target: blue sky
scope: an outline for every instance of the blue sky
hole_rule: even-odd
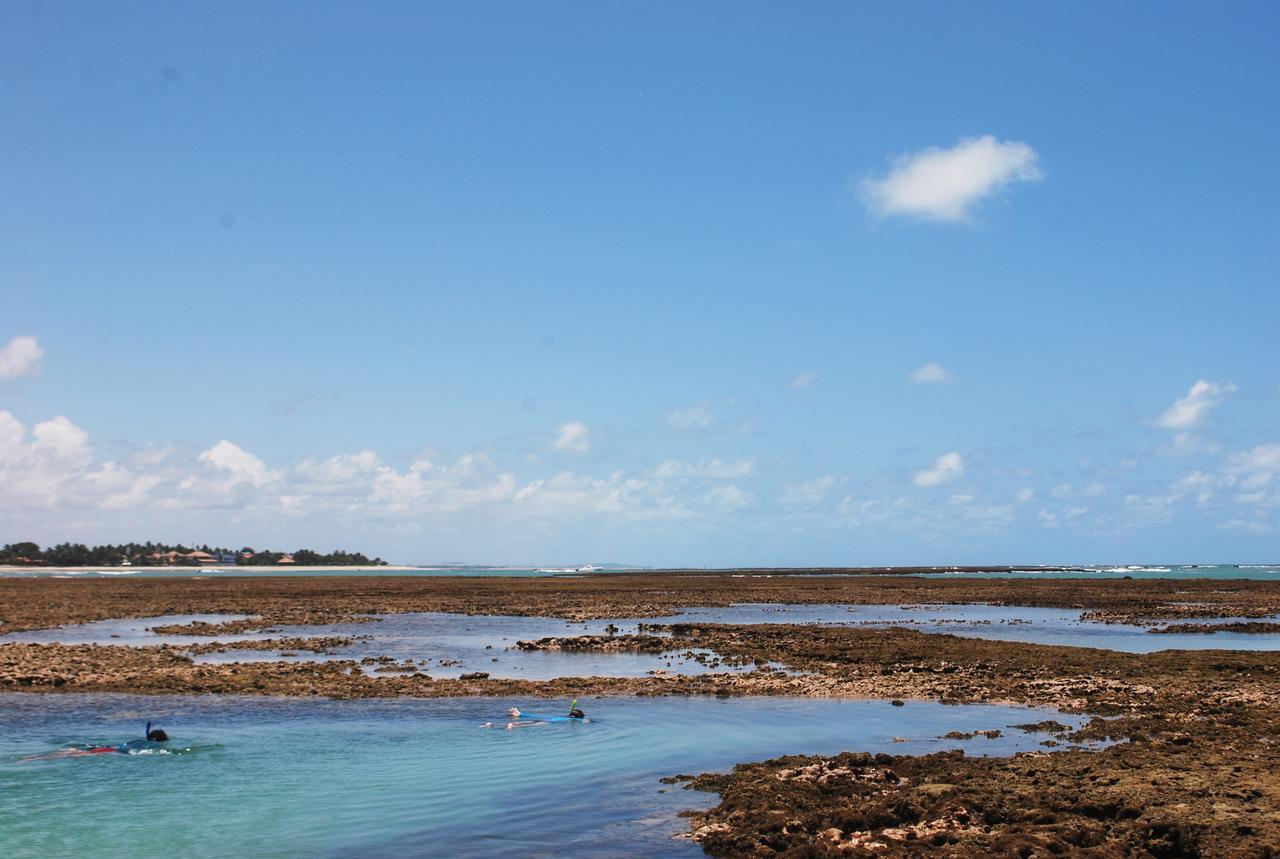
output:
[[[1280,557],[1280,358],[1276,357],[1280,122],[1275,4],[805,4],[704,4],[6,3],[0,11],[0,451],[0,542],[150,539],[363,549],[398,560],[733,565],[1013,562],[1273,561]]]

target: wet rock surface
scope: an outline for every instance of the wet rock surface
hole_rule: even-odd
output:
[[[1113,747],[1104,751],[1021,755],[1011,759],[966,757],[958,751],[916,757],[847,753],[831,757],[792,757],[739,766],[729,774],[702,775],[688,783],[692,788],[720,793],[722,804],[707,812],[692,815],[691,832],[710,854],[724,856],[923,856],[1128,856],[1133,857],[1272,856],[1280,826],[1275,780],[1268,771],[1279,762],[1273,745],[1249,754],[1250,766],[1233,765],[1229,756],[1211,755],[1202,771],[1187,771],[1185,754],[1146,742]],[[1231,778],[1223,779],[1216,768],[1225,766]]]
[[[228,653],[239,650],[260,651],[285,651],[296,652],[300,651],[321,654],[329,654],[354,643],[355,638],[344,636],[316,636],[314,637],[289,637],[204,643],[183,646],[177,649],[189,654],[198,655],[217,653]]]
[[[1280,623],[1255,621],[1248,622],[1196,623],[1174,623],[1149,629],[1147,633],[1156,634],[1169,634],[1190,633],[1211,634],[1219,632],[1227,632],[1251,634],[1265,634],[1280,633]]]
[[[537,651],[541,650],[587,652],[623,652],[662,653],[672,649],[672,639],[649,635],[584,635],[582,636],[548,637],[530,641],[521,640],[516,643],[517,648],[524,651]]]
[[[782,576],[775,570],[767,574],[685,573],[608,574],[568,578],[358,577],[277,577],[78,579],[0,579],[0,633],[97,620],[182,614],[250,614],[261,618],[261,626],[245,626],[246,630],[278,625],[338,623],[369,619],[364,615],[428,611],[561,617],[574,620],[661,616],[685,608],[746,602],[883,604],[976,603],[1081,609],[1094,619],[1124,623],[1204,617],[1261,618],[1280,613],[1280,581],[1057,579],[1039,581],[990,579],[925,579],[902,575]]]

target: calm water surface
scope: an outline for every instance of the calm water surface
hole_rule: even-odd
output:
[[[670,837],[685,828],[678,810],[709,805],[713,797],[660,784],[660,776],[726,769],[739,762],[793,753],[833,753],[843,750],[919,753],[961,747],[969,754],[1005,754],[1038,748],[1045,735],[1023,733],[1010,725],[1053,718],[1076,727],[1083,719],[1044,709],[914,702],[894,708],[888,702],[843,700],[615,698],[580,702],[594,721],[507,730],[479,728],[484,721],[506,724],[501,715],[513,703],[532,710],[534,702],[491,699],[340,701],[226,697],[150,697],[122,695],[0,694],[0,840],[6,857],[117,856],[141,857],[540,856],[700,856],[700,849]],[[174,754],[143,756],[112,754],[53,760],[22,760],[27,756],[80,744],[112,744],[138,736],[148,718],[160,722],[171,735]],[[999,739],[943,740],[943,733],[997,728],[1007,733]],[[557,711],[568,704],[536,702],[537,709]]]
[[[269,631],[209,636],[156,635],[149,627],[198,620],[214,622],[245,617],[241,615],[192,615],[105,621],[0,636],[0,641],[144,645],[161,643],[178,645],[260,639],[275,636],[350,636],[359,639],[325,657],[301,652],[290,660],[353,659],[382,656],[414,661],[415,668],[443,679],[481,670],[496,678],[549,679],[566,676],[643,676],[657,670],[683,674],[752,670],[754,666],[738,667],[703,663],[681,650],[663,654],[521,651],[514,646],[520,640],[602,633],[611,625],[623,633],[637,632],[640,624],[677,622],[747,624],[777,624],[884,627],[899,626],[930,633],[1019,642],[1090,647],[1137,653],[1168,649],[1280,650],[1280,634],[1212,633],[1149,634],[1149,626],[1100,623],[1081,619],[1080,610],[986,605],[816,605],[744,604],[723,607],[691,609],[665,618],[599,620],[582,624],[551,618],[415,613],[382,616],[376,622],[274,627]],[[199,662],[280,660],[277,651],[232,650],[196,657]],[[1239,618],[1215,618],[1195,622],[1231,621]]]
[[[60,578],[130,576],[185,578],[256,576],[278,577],[323,576],[536,577],[581,575],[562,571],[522,567],[499,568],[457,567],[408,568],[362,567],[328,568],[293,567],[227,567],[190,569],[144,568],[0,569],[0,577],[35,578]],[[1226,565],[1172,565],[1087,566],[1066,570],[1052,570],[1033,567],[1014,571],[957,571],[941,567],[932,572],[909,574],[922,577],[995,578],[1042,578],[1225,579],[1280,580],[1280,564]],[[763,571],[741,574],[745,577],[768,577],[842,575],[836,572],[809,571],[801,573],[780,568],[775,571]],[[596,572],[644,573],[641,569],[611,570],[604,569]],[[708,575],[730,571],[707,569]]]

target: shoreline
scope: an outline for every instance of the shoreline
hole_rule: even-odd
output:
[[[797,696],[1026,704],[1097,715],[1077,736],[1127,741],[1104,749],[996,759],[896,755],[866,760],[853,748],[842,755],[765,761],[680,781],[721,795],[718,806],[691,814],[690,834],[713,856],[766,855],[793,849],[815,856],[1089,852],[1164,855],[1263,855],[1280,840],[1280,652],[1169,650],[1144,654],[958,637],[909,629],[676,623],[645,629],[672,635],[667,647],[711,650],[725,659],[786,666],[787,671],[547,680],[433,679],[422,673],[365,674],[352,659],[318,663],[193,663],[182,646],[0,644],[0,691],[37,693],[242,694],[350,699],[400,697]],[[884,604],[971,603],[1066,607],[1112,620],[1193,618],[1217,615],[1260,617],[1280,611],[1280,581],[925,579],[897,576],[735,578],[731,575],[611,574],[570,578],[423,577],[17,578],[0,580],[0,632],[111,618],[183,614],[255,614],[236,629],[264,629],[277,624],[326,624],[363,615],[426,611],[580,618],[659,617],[677,608],[745,602]],[[620,640],[580,638],[573,646],[605,650],[659,646],[650,634]],[[299,645],[265,633],[273,648]],[[563,646],[555,638],[530,647]]]

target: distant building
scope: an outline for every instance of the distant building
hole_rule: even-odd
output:
[[[184,565],[203,566],[221,563],[219,559],[208,553],[198,550],[186,554],[175,551],[171,551],[163,553],[153,553],[151,557],[155,560],[167,565]]]
[[[296,563],[292,556],[288,554],[281,556],[281,558],[277,560],[277,564],[284,565],[292,565]]]
[[[231,552],[225,552],[217,555],[218,563],[231,565],[236,563],[236,555]]]

